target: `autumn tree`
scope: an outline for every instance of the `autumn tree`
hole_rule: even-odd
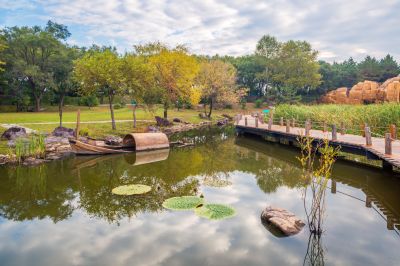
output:
[[[116,128],[113,105],[114,97],[119,94],[121,94],[126,91],[124,74],[123,69],[123,61],[117,53],[108,49],[97,51],[88,51],[82,58],[78,59],[74,62],[74,75],[79,84],[79,90],[82,95],[92,95],[100,92],[105,93],[107,97],[108,97],[112,123],[112,129],[115,130]]]
[[[219,60],[212,60],[210,61],[205,61],[201,63],[199,73],[197,77],[197,82],[198,86],[202,88],[202,95],[205,101],[205,105],[209,103],[209,111],[207,115],[209,117],[211,117],[212,111],[216,103],[224,103],[222,104],[238,102],[239,97],[235,90],[236,88],[236,70],[233,65],[223,62]]]
[[[162,101],[164,108],[164,118],[168,118],[167,111],[173,102],[174,104],[179,98],[188,98],[190,88],[192,87],[199,68],[198,64],[195,58],[188,54],[188,52],[186,48],[182,46],[178,46],[172,49],[166,48],[164,45],[160,50],[152,53],[149,58],[149,64],[153,67],[155,80],[157,85],[162,91]]]

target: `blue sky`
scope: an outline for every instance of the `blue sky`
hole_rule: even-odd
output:
[[[0,0],[0,26],[44,25],[49,19],[67,25],[72,34],[69,43],[88,46],[94,43],[101,45],[114,45],[122,52],[131,50],[132,45],[158,40],[166,42],[171,45],[182,44],[189,46],[192,52],[203,54],[217,54],[240,55],[252,53],[259,38],[265,34],[271,34],[283,41],[291,39],[306,40],[312,44],[314,48],[320,51],[319,58],[329,61],[340,61],[351,56],[359,60],[369,54],[381,58],[389,52],[400,62],[400,15],[400,0],[329,0],[310,0],[306,1],[294,0],[274,0],[268,1],[244,0],[213,0],[191,1],[157,0],[24,0]]]

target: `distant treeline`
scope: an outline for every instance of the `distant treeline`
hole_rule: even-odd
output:
[[[133,46],[133,51],[121,55],[112,47],[80,47],[68,44],[67,40],[71,35],[66,26],[49,21],[45,27],[5,27],[0,32],[0,105],[15,105],[17,110],[40,110],[42,104],[59,104],[61,109],[64,104],[93,105],[114,100],[130,102],[130,99],[147,104],[161,103],[166,111],[170,105],[194,104],[200,102],[210,105],[210,116],[213,105],[230,104],[234,101],[246,102],[258,99],[270,103],[294,102],[315,100],[328,91],[340,87],[350,87],[359,81],[368,80],[381,82],[400,73],[399,65],[392,56],[388,55],[381,59],[368,56],[359,63],[350,58],[342,62],[329,63],[317,60],[318,53],[307,41],[294,41],[280,42],[274,37],[265,34],[257,43],[253,54],[235,57],[231,56],[207,56],[190,54],[188,48],[181,45],[171,48],[159,42]]]

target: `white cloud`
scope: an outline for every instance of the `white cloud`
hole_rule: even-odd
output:
[[[133,44],[159,40],[172,44],[185,43],[196,53],[207,54],[223,54],[238,55],[251,53],[254,49],[257,41],[263,34],[271,34],[282,40],[299,39],[320,44],[316,47],[320,52],[320,58],[330,60],[341,60],[352,56],[358,59],[367,54],[379,56],[389,53],[400,59],[399,45],[400,37],[397,26],[400,22],[397,12],[400,8],[400,2],[389,0],[375,1],[361,0],[347,1],[343,0],[327,1],[302,1],[276,0],[265,2],[250,0],[219,1],[215,0],[196,1],[138,0],[38,0],[38,4],[44,11],[43,20],[50,18],[59,22],[85,29],[85,37],[80,40],[84,46],[101,39],[100,44],[109,45],[114,42],[120,50],[130,49]],[[20,8],[24,6],[25,1],[17,1],[14,8]],[[358,53],[355,49],[362,46],[366,53]],[[4,6],[5,1],[0,0]]]

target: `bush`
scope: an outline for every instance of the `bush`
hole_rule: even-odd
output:
[[[116,109],[121,109],[122,107],[123,106],[119,103],[117,103],[113,105],[113,108]]]
[[[80,98],[79,105],[84,106],[92,107],[100,105],[99,104],[99,102],[97,97],[95,96],[85,96]]]
[[[242,99],[240,103],[241,107],[241,109],[245,110],[246,108],[246,103],[247,103],[246,99]]]
[[[227,109],[232,109],[233,107],[233,105],[231,104],[225,104],[224,108]]]
[[[257,99],[254,103],[254,107],[257,108],[261,108],[263,105],[263,99]]]

